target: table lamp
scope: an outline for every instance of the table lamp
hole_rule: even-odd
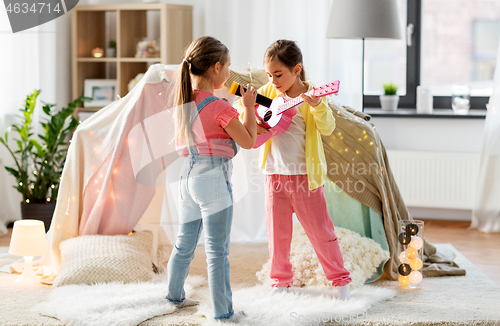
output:
[[[401,23],[399,18],[397,0],[334,0],[332,6],[326,36],[328,38],[361,38],[363,46],[362,55],[362,98],[364,94],[364,66],[365,38],[378,38],[401,39]]]
[[[48,253],[48,247],[46,239],[44,224],[41,220],[17,220],[14,224],[9,249],[9,254],[24,257],[25,263],[23,271],[20,277],[15,282],[34,284],[40,283],[40,279],[34,274],[32,263],[33,257],[42,255]]]

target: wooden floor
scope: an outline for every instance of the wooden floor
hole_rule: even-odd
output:
[[[500,233],[484,233],[480,231],[469,229],[470,222],[457,221],[429,220],[425,220],[424,236],[430,243],[450,243],[486,275],[498,285],[500,286]]]
[[[9,246],[11,236],[12,232],[12,228],[9,228],[8,230],[8,234],[2,237],[0,237],[0,246]]]
[[[469,229],[470,222],[457,221],[429,220],[425,220],[424,237],[432,243],[450,243],[480,269],[485,274],[497,284],[500,286],[500,234],[491,234]],[[12,229],[9,229],[9,234],[0,238],[0,246],[9,246]]]

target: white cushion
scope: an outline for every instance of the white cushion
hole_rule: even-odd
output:
[[[58,274],[54,281],[54,286],[59,286],[71,284],[89,284],[113,282],[121,282],[125,283],[150,281],[154,275],[153,266],[150,255],[153,239],[152,231],[134,232],[130,235],[88,235],[76,237],[63,241],[60,245],[62,263]]]

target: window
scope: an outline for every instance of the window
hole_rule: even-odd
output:
[[[414,108],[416,104],[416,85],[423,85],[431,88],[434,98],[434,108],[451,108],[451,89],[453,84],[468,85],[471,89],[471,109],[483,109],[493,91],[493,78],[500,35],[500,0],[449,1],[437,0],[399,0],[402,15],[407,17],[402,23],[406,28],[406,40],[385,40],[367,41],[365,56],[365,80],[364,107],[379,107],[378,94],[381,94],[381,85],[384,81],[377,76],[383,76],[399,86],[400,108]],[[406,47],[406,56],[404,51],[401,47]],[[383,46],[384,42],[391,45]]]
[[[472,69],[472,79],[477,82],[481,82],[485,81],[490,82],[493,80],[499,39],[500,39],[500,14],[496,19],[491,21],[479,20],[473,22],[473,46]],[[486,95],[491,95],[492,90],[490,89]]]
[[[365,62],[363,107],[380,107],[380,103],[378,95],[382,94],[383,90],[382,84],[390,82],[395,83],[398,87],[398,95],[400,95],[399,107],[404,108],[415,108],[416,102],[416,86],[420,84],[420,79],[419,62],[416,58],[420,51],[420,45],[419,30],[415,27],[420,25],[420,0],[398,0],[399,9],[402,29],[402,39],[398,40],[389,39],[371,40],[366,40],[365,49]]]
[[[365,40],[365,49],[364,94],[369,95],[379,95],[382,89],[383,83],[393,83],[398,85],[398,95],[406,95],[406,68],[407,64],[406,55],[406,41],[404,35],[402,39],[369,39]],[[401,26],[407,26],[407,0],[398,0],[399,11],[399,15],[401,22]]]

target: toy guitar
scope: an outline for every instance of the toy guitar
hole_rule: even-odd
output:
[[[258,148],[270,138],[286,131],[290,125],[293,117],[297,113],[290,109],[304,102],[304,101],[300,96],[286,102],[283,97],[277,97],[268,105],[270,99],[259,94],[257,97],[256,101],[259,105],[256,108],[256,114],[261,121],[260,126],[267,129],[270,132],[258,136],[255,144],[253,148]],[[320,97],[336,93],[339,91],[340,80],[337,80],[314,89],[306,93],[316,97]],[[235,82],[233,82],[229,91],[232,94],[241,96],[239,89],[240,85]]]

